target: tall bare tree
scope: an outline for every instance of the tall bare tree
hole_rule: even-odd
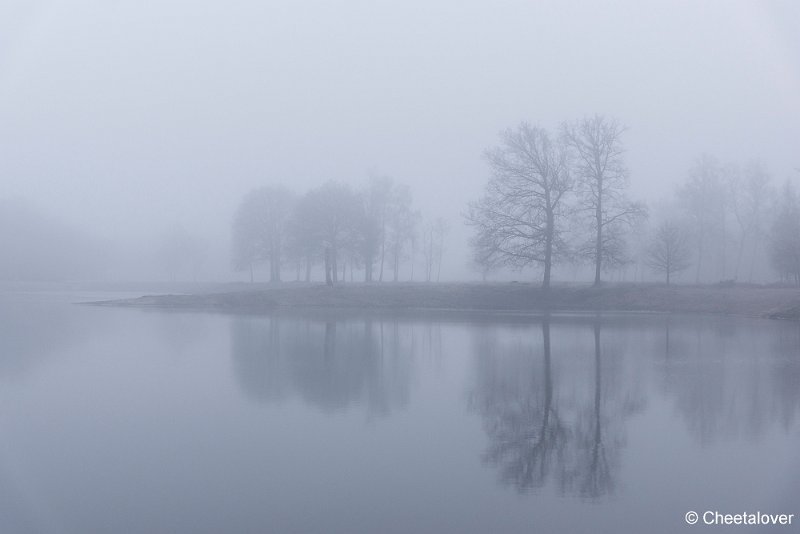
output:
[[[588,215],[592,232],[591,244],[577,249],[593,261],[595,268],[594,285],[601,284],[601,271],[604,265],[620,264],[625,262],[624,229],[646,215],[646,209],[641,203],[631,202],[625,195],[629,180],[628,171],[624,163],[624,149],[622,143],[622,136],[625,130],[616,120],[596,115],[595,116],[562,125],[562,139],[573,151],[580,201],[579,210]]]
[[[666,275],[666,285],[670,285],[671,275],[684,270],[690,266],[691,252],[687,233],[680,225],[672,221],[665,221],[658,228],[647,251],[645,261],[652,269]]]
[[[470,204],[466,216],[466,222],[476,230],[471,242],[475,257],[485,264],[504,264],[519,268],[534,264],[542,265],[544,271],[542,285],[547,289],[550,285],[553,260],[565,247],[561,234],[561,218],[564,212],[565,195],[572,190],[573,182],[569,170],[569,160],[566,148],[560,141],[552,139],[546,130],[523,122],[517,128],[504,131],[501,135],[501,145],[487,151],[486,155],[492,174],[483,197],[478,201]]]

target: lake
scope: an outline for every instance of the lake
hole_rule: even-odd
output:
[[[0,295],[0,532],[85,533],[93,532],[190,533],[215,532],[438,533],[498,532],[669,533],[712,528],[685,524],[686,512],[800,514],[800,324],[733,317],[634,314],[529,316],[460,314],[288,313],[262,316],[104,308],[71,304],[115,295],[15,291]],[[798,532],[800,519],[786,527],[731,526],[735,532]]]

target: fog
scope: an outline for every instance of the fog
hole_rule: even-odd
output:
[[[480,196],[490,173],[483,151],[498,144],[498,133],[525,120],[555,131],[562,122],[601,113],[626,125],[623,142],[630,181],[628,196],[655,206],[667,203],[702,153],[711,154],[725,164],[760,160],[769,171],[774,186],[799,178],[800,100],[800,6],[790,2],[537,3],[531,2],[223,2],[165,0],[156,4],[137,2],[2,0],[0,14],[0,208],[21,217],[3,215],[2,243],[30,241],[4,253],[5,279],[96,278],[115,280],[162,280],[171,277],[209,281],[246,280],[231,268],[231,226],[237,206],[253,187],[283,185],[298,195],[331,180],[361,188],[371,174],[387,175],[409,187],[423,218],[444,218],[450,228],[441,280],[472,280],[480,278],[470,266],[469,235],[463,216],[468,204]],[[161,245],[176,234],[192,235],[204,252],[201,266],[168,275],[158,257]],[[63,248],[44,260],[47,270],[15,266],[7,258],[33,258],[48,242]]]

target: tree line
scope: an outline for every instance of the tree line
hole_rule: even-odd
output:
[[[800,198],[788,179],[779,196],[763,162],[721,163],[710,154],[698,157],[670,197],[650,206],[628,197],[630,174],[625,162],[624,127],[614,118],[599,115],[563,122],[555,132],[525,122],[501,132],[498,144],[483,153],[491,173],[481,197],[468,205],[463,218],[472,231],[470,242],[472,262],[485,279],[490,272],[503,268],[519,269],[533,267],[541,272],[542,287],[549,288],[555,267],[590,270],[596,286],[611,276],[624,280],[633,270],[633,280],[643,281],[653,274],[661,276],[668,285],[682,272],[685,280],[696,283],[764,280],[770,267],[784,283],[800,284]],[[331,180],[300,195],[280,186],[261,187],[248,193],[241,202],[233,221],[233,265],[238,271],[248,271],[252,282],[255,269],[268,265],[269,281],[280,282],[283,271],[294,270],[296,280],[310,281],[315,267],[323,266],[325,283],[332,285],[357,278],[369,282],[398,281],[404,268],[406,280],[439,281],[448,226],[441,218],[424,222],[414,206],[410,188],[384,176],[372,176],[358,188]]]
[[[268,186],[251,190],[241,201],[233,221],[233,265],[236,270],[249,272],[251,282],[257,266],[268,265],[270,282],[279,282],[284,268],[294,269],[296,280],[311,281],[314,266],[322,265],[326,284],[335,285],[349,279],[354,282],[356,274],[366,282],[382,282],[388,279],[390,270],[392,281],[399,281],[401,269],[408,264],[407,277],[414,281],[416,265],[422,260],[424,281],[439,280],[447,230],[447,225],[441,218],[423,223],[420,211],[414,208],[410,188],[384,176],[373,176],[360,189],[331,180],[299,196],[281,186]]]
[[[800,206],[791,183],[787,178],[782,194],[778,195],[770,173],[762,161],[754,160],[741,164],[733,162],[722,163],[712,155],[704,154],[696,159],[683,182],[677,187],[672,201],[663,206],[658,223],[642,247],[640,239],[640,254],[645,264],[665,274],[668,284],[672,274],[691,269],[690,274],[694,283],[713,281],[731,283],[756,281],[770,275],[767,268],[777,273],[781,281],[800,284]]]
[[[661,275],[669,285],[675,275],[694,267],[694,283],[753,281],[758,265],[769,263],[783,281],[800,285],[800,199],[789,181],[777,197],[768,171],[762,162],[752,161],[742,165],[731,163],[721,164],[712,155],[699,156],[671,200],[663,201],[654,209],[628,198],[629,172],[624,161],[623,126],[614,119],[598,115],[562,123],[556,134],[525,122],[501,132],[499,144],[484,153],[491,174],[481,198],[469,204],[464,216],[473,233],[470,242],[473,262],[483,274],[502,267],[514,268],[535,267],[542,271],[542,287],[549,288],[554,265],[591,266],[595,285],[600,284],[603,272],[624,272],[634,266],[634,279],[643,280],[645,269]]]

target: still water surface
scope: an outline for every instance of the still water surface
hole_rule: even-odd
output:
[[[74,306],[71,302],[111,296],[16,293],[0,294],[0,532],[84,533],[319,532],[443,533],[490,532],[664,533],[727,529],[685,525],[686,511],[800,513],[800,327],[796,323],[720,317],[665,315],[554,315],[546,319],[503,316],[396,317],[365,314],[256,316],[166,312]],[[787,527],[735,527],[735,532],[798,532],[800,523]]]

